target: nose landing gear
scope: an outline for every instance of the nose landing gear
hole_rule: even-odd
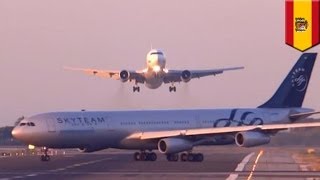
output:
[[[43,150],[43,153],[45,154],[41,155],[40,159],[42,160],[40,161],[50,161],[50,156],[48,154],[48,148],[47,147],[43,147],[42,152]]]

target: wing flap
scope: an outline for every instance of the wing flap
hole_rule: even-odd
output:
[[[207,76],[220,74],[224,72],[225,71],[235,70],[244,69],[244,67],[232,67],[230,68],[213,69],[201,70],[189,70],[191,73],[191,79],[196,78],[204,77]],[[168,70],[164,78],[164,83],[181,82],[181,76],[183,71],[181,70]]]
[[[85,73],[85,74],[97,76],[103,78],[111,78],[117,80],[119,80],[120,79],[119,74],[121,72],[117,71],[109,71],[96,69],[84,68],[78,68],[68,67],[64,67],[64,69],[68,70],[77,71],[81,71]]]

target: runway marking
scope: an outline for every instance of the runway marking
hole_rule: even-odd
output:
[[[252,177],[257,165],[260,158],[263,154],[265,152],[262,150],[261,149],[256,159],[251,171],[247,179],[247,180],[251,180]]]
[[[113,158],[107,157],[109,158],[105,158],[97,160],[90,161],[82,163],[75,164],[62,168],[55,169],[53,170],[49,170],[49,172],[58,172],[63,171],[65,170],[74,168],[87,165],[96,163],[107,160],[111,160]]]
[[[97,160],[90,161],[82,163],[75,164],[62,168],[60,168],[52,170],[48,170],[47,172],[41,173],[40,172],[36,173],[29,174],[20,176],[16,176],[9,178],[0,179],[0,180],[4,180],[19,179],[23,179],[29,177],[35,177],[41,175],[46,175],[54,173],[56,173],[67,170],[68,169],[70,169],[78,167],[92,164],[107,160],[111,160],[112,158],[108,157],[110,158],[105,158]]]
[[[249,161],[251,157],[256,153],[254,152],[253,152],[249,154],[241,161],[241,164],[240,162],[235,170],[235,172],[239,172],[243,171],[243,170],[245,166]],[[238,178],[239,174],[237,173],[234,173],[230,174],[228,178],[225,180],[236,180]]]

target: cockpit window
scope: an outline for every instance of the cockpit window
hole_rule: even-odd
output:
[[[27,125],[30,126],[34,126],[36,125],[32,122],[28,122]]]
[[[163,53],[161,52],[152,52],[151,55],[158,54],[159,55],[163,55]]]
[[[21,123],[20,122],[19,126],[35,126],[35,124],[36,123],[32,122],[23,123],[25,122]]]

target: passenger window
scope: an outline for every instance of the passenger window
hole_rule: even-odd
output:
[[[30,121],[30,126],[35,126],[35,123],[31,122]]]
[[[25,126],[27,124],[25,123],[20,123],[20,126]]]

